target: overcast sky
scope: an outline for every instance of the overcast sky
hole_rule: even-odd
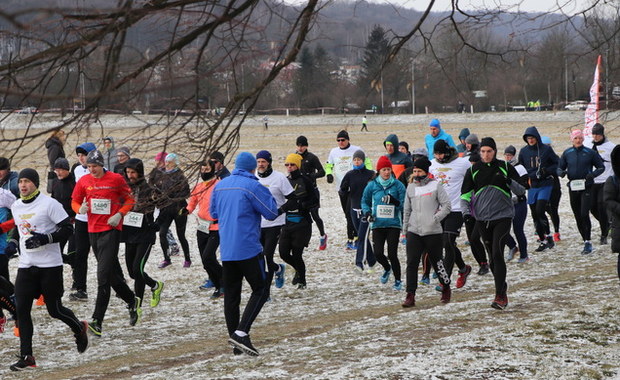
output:
[[[570,14],[575,13],[576,10],[585,7],[588,2],[587,0],[493,0],[459,0],[459,7],[464,10],[468,10],[484,8],[490,8],[495,9],[500,5],[504,10],[510,7],[510,11],[541,12],[551,11],[557,12],[560,7],[564,13]],[[424,10],[429,3],[429,0],[370,0],[377,2],[385,2],[402,5],[403,7],[415,9],[419,11]],[[435,11],[440,11],[450,9],[451,5],[451,0],[436,0],[433,9]]]

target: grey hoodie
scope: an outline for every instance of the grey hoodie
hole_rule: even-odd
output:
[[[451,212],[451,200],[444,188],[437,180],[428,177],[419,182],[414,181],[409,184],[406,191],[403,220],[403,233],[411,232],[417,235],[424,236],[436,234],[441,234],[443,230],[440,222]]]

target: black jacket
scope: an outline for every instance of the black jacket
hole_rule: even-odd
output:
[[[51,195],[51,197],[55,199],[62,204],[63,208],[71,218],[74,218],[76,213],[73,210],[71,206],[71,196],[76,183],[75,178],[71,171],[68,176],[62,180],[57,179],[53,184]]]
[[[315,155],[307,150],[303,154],[299,153],[302,157],[301,169],[301,173],[306,176],[310,178],[316,187],[316,180],[325,176],[325,172],[322,164],[319,158]]]
[[[122,235],[122,241],[132,244],[147,242],[154,244],[156,239],[156,233],[159,229],[155,222],[153,213],[154,213],[156,201],[155,191],[147,182],[144,177],[144,170],[142,161],[138,159],[130,159],[124,165],[129,168],[133,169],[142,177],[135,183],[129,183],[135,202],[131,212],[144,214],[141,227],[123,226]]]
[[[609,216],[611,220],[611,240],[612,238],[611,248],[613,253],[620,253],[620,145],[616,145],[611,154],[611,161],[613,172],[614,174],[607,178],[604,187],[603,199]]]
[[[53,166],[56,159],[61,158],[66,158],[62,142],[56,137],[50,137],[45,143],[45,148],[46,146],[50,170],[53,170]]]
[[[364,167],[361,169],[354,169],[346,173],[342,180],[339,192],[342,195],[349,195],[352,209],[361,209],[361,200],[364,190],[369,182],[375,177],[375,172]]]

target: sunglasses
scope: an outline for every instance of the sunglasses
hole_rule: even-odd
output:
[[[346,141],[346,139],[337,139],[337,142],[342,142]]]
[[[286,163],[283,165],[287,167],[292,166],[296,166],[296,164],[290,163]]]

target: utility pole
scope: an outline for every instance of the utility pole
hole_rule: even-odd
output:
[[[412,58],[411,67],[411,87],[412,107],[412,115],[415,115],[415,77],[414,73],[415,67],[415,58]]]

